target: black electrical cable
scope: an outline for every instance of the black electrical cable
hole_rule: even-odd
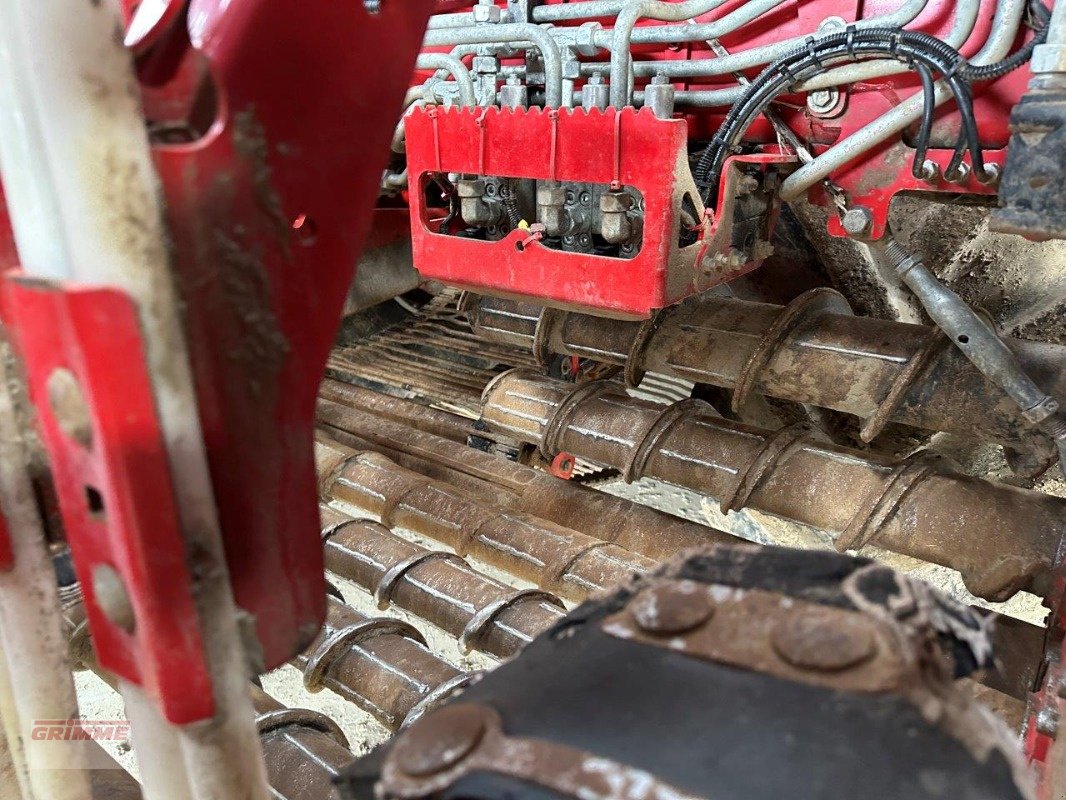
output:
[[[967,64],[960,69],[960,75],[969,82],[987,81],[999,78],[1019,68],[1029,61],[1035,48],[1046,41],[1050,21],[1051,13],[1043,3],[1038,0],[1033,0],[1030,6],[1031,11],[1038,19],[1039,26],[1035,31],[1034,36],[1020,49],[1001,61],[991,64],[978,66]]]
[[[956,72],[964,62],[959,53],[942,41],[926,34],[902,31],[894,28],[849,29],[817,39],[812,37],[801,47],[771,64],[748,86],[744,97],[732,107],[716,136],[700,156],[695,173],[697,183],[705,192],[705,201],[710,202],[709,195],[716,188],[726,158],[738,145],[743,134],[758,115],[778,96],[795,90],[797,85],[837,64],[888,56],[911,66],[922,62],[932,71],[942,74],[959,105],[971,103],[968,87]],[[977,154],[974,167],[984,169]],[[975,125],[972,140],[977,141]],[[967,145],[972,137],[966,135]]]
[[[912,166],[912,175],[920,179],[924,178],[923,168],[930,141],[935,108],[935,86],[932,72],[925,64],[916,62],[914,68],[918,74],[922,84],[923,94],[923,110],[921,122],[915,143],[915,154]]]
[[[900,61],[917,71],[923,87],[923,108],[912,172],[918,177],[928,149],[936,103],[933,72],[939,73],[953,94],[962,122],[962,130],[946,171],[948,175],[956,175],[968,149],[975,174],[982,175],[985,170],[969,84],[1001,77],[1028,62],[1034,48],[1046,39],[1050,13],[1040,0],[1032,0],[1031,11],[1040,26],[1032,39],[1018,51],[1002,61],[987,65],[972,66],[951,45],[931,35],[892,28],[847,29],[821,38],[808,38],[804,45],[770,65],[748,86],[745,96],[732,107],[718,133],[700,155],[694,174],[707,202],[719,182],[725,159],[738,146],[740,138],[757,116],[777,97],[793,89],[800,83],[838,63],[888,56]]]

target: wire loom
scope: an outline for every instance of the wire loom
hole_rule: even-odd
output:
[[[1034,48],[1046,38],[1049,15],[1045,7],[1037,1],[1034,5],[1042,26],[1025,46],[1008,58],[994,64],[976,66],[970,64],[959,52],[943,41],[928,34],[892,28],[859,29],[853,25],[842,31],[819,38],[809,37],[803,46],[770,65],[752,81],[744,97],[733,106],[716,135],[700,155],[694,177],[708,204],[716,191],[726,158],[738,150],[741,137],[758,116],[778,97],[795,92],[800,83],[837,65],[887,57],[899,61],[918,73],[922,83],[925,100],[914,162],[915,173],[920,168],[927,148],[935,110],[935,86],[932,73],[939,73],[949,86],[960,111],[963,129],[946,171],[949,175],[957,173],[968,148],[975,173],[980,176],[985,174],[970,88],[971,83],[999,78],[1027,62]]]

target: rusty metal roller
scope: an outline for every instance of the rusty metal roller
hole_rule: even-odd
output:
[[[560,620],[565,613],[562,603],[557,597],[541,590],[511,588],[477,571],[459,556],[452,553],[431,550],[404,539],[379,523],[354,519],[329,506],[320,505],[327,569],[354,582],[373,594],[382,610],[392,604],[418,615],[457,637],[464,653],[476,649],[503,658],[510,658],[538,635]]]
[[[430,651],[420,633],[407,623],[391,618],[369,618],[330,596],[325,624],[312,645],[291,663],[303,669],[305,687],[312,693],[327,688],[366,711],[391,730],[395,730],[446,699],[455,691],[469,683],[473,676],[457,669]]]
[[[497,507],[536,516],[658,561],[671,557],[680,550],[715,542],[734,543],[737,537],[574,482],[559,481],[544,472],[430,433],[427,428],[443,429],[447,424],[441,412],[409,401],[388,397],[391,419],[379,415],[380,401],[368,402],[367,393],[333,380],[323,383],[324,398],[317,403],[320,423],[331,426],[330,437],[353,437],[382,450],[408,468],[456,486],[460,490],[490,499]],[[359,449],[367,449],[364,443],[352,445]]]
[[[870,442],[889,421],[1013,444],[1035,432],[1001,389],[991,383],[934,327],[854,316],[844,297],[831,289],[813,289],[785,307],[708,295],[666,308],[645,322],[625,322],[494,298],[467,296],[462,306],[470,315],[476,332],[495,340],[533,348],[541,363],[553,352],[625,367],[626,382],[638,385],[647,370],[733,390],[736,409],[753,393],[836,410],[863,418],[863,438]],[[1035,381],[1052,394],[1066,396],[1066,351],[1064,347],[1008,338],[1006,342]]]
[[[838,550],[855,550],[870,544],[959,570],[971,593],[992,600],[1004,600],[1021,589],[1046,594],[1066,525],[1066,500],[958,474],[925,453],[898,462],[818,441],[809,428],[795,427],[773,432],[721,418],[706,404],[690,400],[666,407],[629,397],[618,383],[592,382],[577,387],[526,371],[513,370],[500,376],[486,389],[482,413],[489,426],[538,445],[546,454],[561,450],[621,469],[627,481],[651,476],[719,499],[724,512],[748,507],[835,533]]]
[[[531,516],[509,512],[483,500],[474,500],[448,485],[403,468],[378,453],[358,452],[320,435],[316,439],[316,458],[323,498],[345,502],[389,527],[400,527],[434,539],[463,556],[470,555],[569,600],[582,600],[592,591],[612,586],[633,574],[649,571],[656,562],[579,532]]]
[[[252,699],[257,714],[256,723],[265,759],[269,781],[275,800],[333,800],[335,796],[334,780],[354,758],[344,734],[335,722],[321,713],[305,709],[293,709],[286,707],[258,687],[251,686]]]

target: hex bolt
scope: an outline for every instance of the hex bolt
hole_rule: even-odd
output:
[[[98,564],[93,569],[91,578],[94,597],[97,605],[109,621],[117,627],[129,634],[133,633],[135,626],[135,613],[125,584],[120,574],[108,564]]]
[[[655,585],[641,591],[631,603],[630,611],[638,627],[646,633],[659,636],[667,636],[688,632],[702,625],[713,615],[715,608],[704,586],[694,581],[683,580]]]
[[[771,642],[774,650],[784,661],[800,669],[823,672],[837,672],[857,666],[873,657],[878,647],[871,630],[863,620],[842,618],[837,614],[828,614],[819,610],[802,614],[796,613],[777,623],[771,634]]]
[[[394,759],[399,769],[408,776],[419,778],[436,774],[457,765],[471,753],[481,741],[486,729],[485,711],[480,706],[470,703],[461,703],[444,707],[424,717],[403,734],[393,749],[390,760]]]
[[[869,233],[873,225],[873,212],[868,208],[860,206],[856,206],[848,209],[843,216],[841,221],[844,229],[850,236],[855,237],[865,236]]]
[[[77,377],[67,368],[59,367],[52,372],[47,381],[47,391],[50,407],[61,430],[68,436],[87,448],[92,445],[92,421],[90,411]]]
[[[808,110],[812,115],[819,116],[826,116],[832,114],[839,104],[840,99],[840,95],[838,91],[833,89],[822,89],[809,92],[807,99],[807,106]]]
[[[380,14],[383,0],[363,0],[363,4],[366,11],[370,14],[375,15]]]

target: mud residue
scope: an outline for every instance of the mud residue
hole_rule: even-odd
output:
[[[232,317],[241,328],[239,343],[228,355],[249,381],[252,397],[264,400],[267,389],[276,385],[276,376],[282,369],[291,350],[291,346],[273,309],[271,288],[263,260],[262,246],[247,245],[221,231],[215,231],[215,245],[222,267],[219,271],[224,297]]]
[[[268,161],[270,149],[265,131],[256,114],[254,106],[250,106],[235,115],[233,127],[233,143],[238,155],[245,160],[249,168],[257,204],[270,220],[277,233],[279,242],[286,257],[290,257],[290,227],[283,212],[281,200],[272,183],[272,173]]]

